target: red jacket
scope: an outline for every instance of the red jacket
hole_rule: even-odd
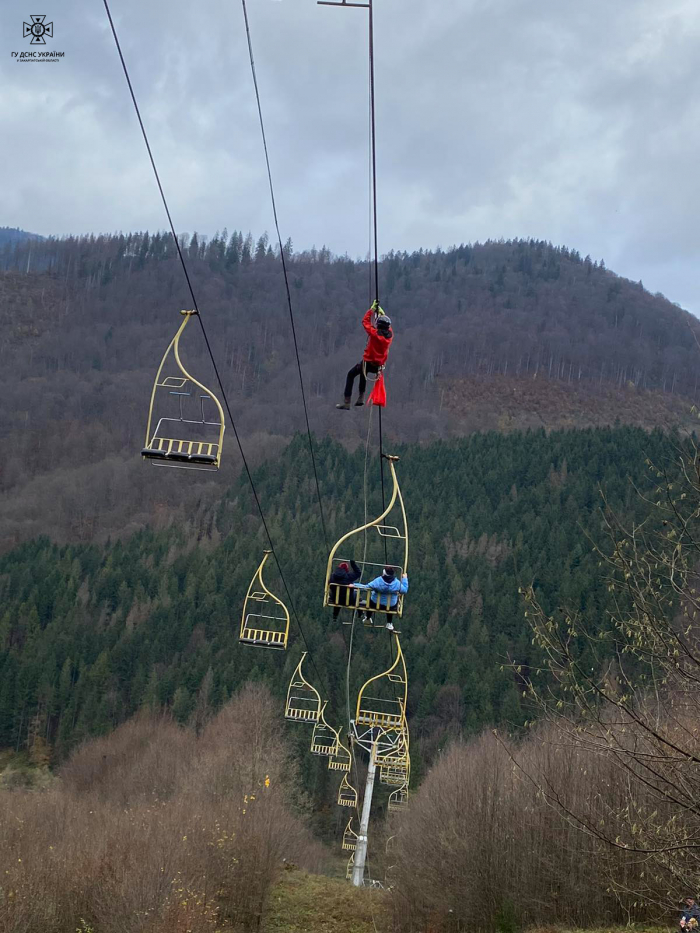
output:
[[[364,361],[371,362],[380,365],[384,365],[387,360],[389,348],[393,339],[393,334],[388,337],[381,336],[371,322],[373,312],[370,308],[366,313],[363,318],[362,324],[369,337],[363,356]]]

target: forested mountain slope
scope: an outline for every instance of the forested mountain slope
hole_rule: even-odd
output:
[[[573,251],[537,241],[513,241],[386,256],[380,267],[381,302],[396,324],[387,381],[389,400],[384,429],[390,441],[425,442],[478,430],[634,423],[645,427],[692,424],[688,411],[697,394],[698,322],[684,311]],[[142,465],[139,457],[152,378],[161,356],[179,321],[178,311],[191,303],[170,238],[165,234],[12,242],[0,248],[0,379],[4,402],[0,415],[0,549],[44,532],[59,540],[90,541],[191,512],[199,503],[213,502],[221,486],[234,480],[241,465],[233,444],[228,442],[221,477],[166,476]],[[183,240],[194,284],[240,433],[253,463],[279,450],[304,423],[280,263],[266,240],[225,234],[205,243],[195,236]],[[293,300],[313,430],[353,446],[365,438],[366,412],[339,413],[332,407],[342,391],[342,375],[360,356],[365,342],[359,319],[368,302],[368,266],[321,250],[295,254],[287,244]],[[191,327],[182,350],[188,363],[207,385],[216,384],[200,333]]]
[[[401,626],[410,679],[409,704],[416,767],[450,734],[502,721],[518,724],[524,718],[518,683],[503,665],[514,659],[527,670],[535,662],[517,586],[533,582],[544,605],[552,609],[561,603],[579,608],[594,625],[604,626],[611,598],[586,535],[602,542],[601,487],[611,507],[627,518],[644,516],[646,505],[635,491],[652,489],[654,477],[645,460],[661,465],[672,459],[680,440],[656,430],[622,427],[614,429],[490,433],[423,446],[394,446],[411,530],[410,590]],[[0,746],[22,747],[30,734],[43,734],[62,754],[82,736],[107,731],[142,706],[169,706],[180,721],[218,706],[247,678],[267,679],[280,701],[303,646],[294,622],[292,643],[287,654],[242,646],[237,641],[243,596],[266,543],[247,483],[242,477],[211,506],[189,513],[187,521],[162,530],[148,529],[114,543],[59,546],[41,537],[0,557]],[[296,437],[280,457],[265,461],[255,472],[255,483],[313,656],[332,693],[332,718],[339,724],[345,713],[346,628],[332,624],[329,611],[321,608],[326,555],[303,437]],[[318,445],[318,464],[330,535],[334,539],[363,521],[363,448],[352,452],[327,438]],[[389,662],[387,632],[359,629],[353,649],[353,687]],[[380,512],[378,463],[370,459],[370,515]],[[280,584],[272,573],[268,582],[279,592]]]
[[[23,229],[8,227],[0,227],[0,247],[7,248],[9,253],[12,254],[12,247],[21,241],[31,240],[37,241],[45,239],[39,235],[22,230]]]

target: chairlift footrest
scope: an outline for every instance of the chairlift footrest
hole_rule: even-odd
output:
[[[265,639],[259,639],[247,637],[240,637],[239,639],[240,643],[256,646],[260,646],[278,650],[285,650],[286,645],[284,643],[276,642],[271,642]]]

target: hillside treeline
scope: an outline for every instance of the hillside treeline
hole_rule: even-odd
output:
[[[400,931],[447,933],[460,930],[519,930],[533,927],[578,929],[670,918],[660,904],[675,906],[685,892],[684,887],[654,876],[654,859],[605,845],[560,813],[545,794],[548,787],[565,788],[567,805],[606,825],[612,811],[651,799],[641,782],[625,782],[611,761],[573,747],[556,728],[539,728],[521,744],[489,732],[467,743],[457,743],[442,755],[412,798],[407,812],[392,818],[386,832],[394,835],[386,854],[386,879],[393,887],[397,927]]]
[[[387,378],[389,402],[384,426],[388,436],[410,443],[492,428],[601,422],[578,418],[582,398],[593,412],[600,395],[603,420],[667,426],[680,418],[663,400],[697,397],[697,323],[689,314],[573,251],[540,241],[524,240],[386,255],[380,266],[380,299],[394,321],[395,338]],[[139,460],[153,375],[179,320],[178,311],[192,304],[171,239],[166,234],[140,234],[19,241],[0,248],[0,350],[3,403],[0,424],[4,455],[0,470],[0,519],[3,548],[44,531],[61,540],[86,541],[140,527],[167,511],[175,514],[185,498],[189,507],[211,488],[205,479],[173,484],[142,470]],[[181,241],[236,424],[255,463],[305,425],[281,267],[266,239],[225,232],[207,241],[194,235]],[[342,375],[360,356],[366,339],[359,320],[368,303],[368,265],[318,249],[297,253],[287,244],[291,291],[313,429],[353,445],[365,435],[362,412],[339,413],[333,408],[342,390]],[[206,385],[217,386],[201,334],[195,325],[182,345],[185,360]],[[224,482],[231,482],[241,465],[231,446],[224,455]],[[545,386],[560,386],[553,411]],[[112,493],[103,498],[104,476]]]
[[[321,609],[327,555],[304,436],[296,438],[280,457],[268,460],[254,472],[255,483],[306,640],[304,644],[293,616],[290,650],[283,654],[238,644],[243,597],[267,543],[247,482],[242,478],[213,505],[188,514],[185,521],[103,545],[58,545],[40,537],[0,557],[0,746],[22,748],[40,736],[61,760],[77,742],[92,734],[105,734],[138,710],[168,708],[178,723],[217,709],[249,678],[268,682],[279,703],[303,648],[308,644],[330,700],[336,727],[344,720],[347,628],[332,622],[330,610]],[[410,591],[401,625],[409,675],[409,707],[414,765],[419,774],[421,755],[429,761],[450,736],[476,732],[491,722],[521,725],[523,686],[540,661],[525,622],[519,587],[531,585],[549,611],[562,604],[574,605],[604,630],[613,599],[591,547],[603,532],[601,488],[609,505],[631,520],[647,518],[649,504],[638,494],[653,489],[656,481],[644,459],[661,464],[673,459],[681,442],[671,434],[622,428],[597,430],[474,435],[464,440],[394,449],[410,527]],[[317,459],[329,535],[332,541],[364,521],[364,448],[351,453],[328,438],[318,445]],[[389,640],[385,632],[360,629],[354,642],[351,690],[389,665]],[[368,515],[381,512],[380,468],[374,455],[369,460]],[[268,586],[284,596],[280,581],[270,567]],[[583,637],[574,644],[585,660],[588,644]],[[354,555],[361,560],[363,541],[358,540]],[[508,668],[512,661],[522,667],[519,675]]]
[[[15,933],[137,933],[203,933],[214,930],[258,931],[269,892],[285,861],[318,871],[325,853],[306,828],[304,812],[308,805],[297,775],[297,769],[270,695],[262,688],[248,686],[197,734],[164,717],[143,715],[119,728],[107,738],[89,742],[77,750],[54,778],[46,774],[44,790],[0,789],[0,928]]]
[[[657,485],[646,519],[607,510],[599,570],[614,598],[607,625],[573,600],[555,609],[545,608],[535,592],[526,587],[527,623],[535,643],[541,650],[546,677],[539,681],[515,662],[513,670],[522,674],[537,723],[519,742],[499,730],[467,743],[456,743],[438,759],[403,815],[389,824],[394,837],[387,872],[395,887],[397,917],[402,930],[513,929],[530,923],[586,926],[671,917],[683,898],[696,895],[700,864],[700,602],[700,452],[695,446],[677,452],[678,471],[657,463]],[[588,645],[585,662],[579,648],[582,640]]]

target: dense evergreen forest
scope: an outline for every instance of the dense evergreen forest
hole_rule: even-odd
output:
[[[30,233],[19,228],[5,227],[0,227],[0,246],[6,250],[6,255],[12,255],[14,247],[17,243],[28,240],[39,241],[45,239],[37,234]]]
[[[589,539],[602,543],[601,488],[611,508],[624,517],[644,517],[648,506],[638,494],[652,489],[656,478],[646,459],[663,466],[683,443],[676,435],[630,427],[599,429],[476,434],[465,439],[395,448],[411,532],[410,590],[402,625],[409,675],[409,711],[417,770],[454,733],[473,733],[489,723],[521,724],[527,715],[509,662],[537,667],[517,587],[533,582],[544,607],[573,606],[596,626],[605,626],[611,598]],[[242,598],[266,544],[246,479],[240,478],[213,503],[190,511],[184,520],[103,544],[57,544],[44,537],[22,544],[0,558],[0,746],[22,747],[41,735],[60,757],[85,736],[105,733],[142,707],[169,707],[180,722],[218,708],[248,678],[267,681],[280,702],[304,644],[293,622],[291,649],[285,655],[237,644]],[[332,623],[329,610],[321,609],[326,555],[304,437],[297,436],[279,457],[268,459],[255,470],[254,479],[308,644],[331,696],[332,717],[338,725],[344,718],[347,628]],[[317,455],[329,533],[334,539],[362,522],[364,448],[351,452],[328,437],[319,443]],[[390,659],[387,633],[360,629],[354,643],[353,673],[358,682]],[[370,514],[379,514],[381,498],[377,460],[370,459]],[[268,581],[278,593],[281,585],[273,573]]]
[[[654,296],[575,250],[531,240],[465,245],[447,250],[387,254],[380,264],[380,299],[394,321],[395,338],[387,378],[389,401],[384,430],[391,441],[428,443],[485,429],[551,428],[631,423],[646,427],[690,424],[689,409],[697,393],[697,320],[662,297]],[[203,504],[213,505],[220,486],[203,478],[177,482],[143,469],[139,459],[152,376],[189,298],[169,235],[144,234],[13,241],[0,246],[0,381],[4,400],[0,420],[4,456],[0,464],[0,551],[43,533],[63,542],[105,542],[109,535],[124,535],[177,514],[182,520]],[[181,239],[245,451],[255,464],[278,452],[304,424],[280,263],[266,239],[225,232],[207,241],[195,235]],[[368,264],[314,249],[298,253],[287,243],[293,302],[313,430],[352,447],[364,439],[365,421],[360,412],[336,413],[344,372],[359,358],[365,341],[359,320],[368,302]],[[183,347],[187,363],[207,385],[215,381],[200,333],[193,329]],[[223,462],[223,483],[234,483],[241,463],[231,448]]]

